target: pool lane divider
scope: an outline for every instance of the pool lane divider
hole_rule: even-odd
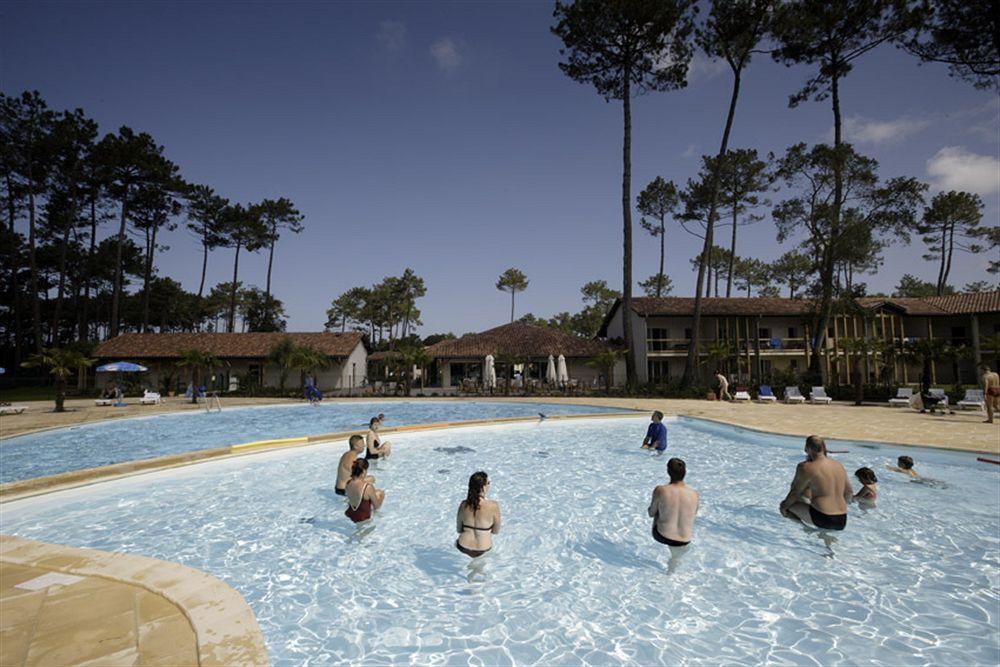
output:
[[[40,477],[0,484],[0,504],[52,492],[90,485],[119,478],[202,463],[207,461],[255,454],[261,452],[292,448],[324,442],[333,442],[349,439],[352,435],[365,433],[365,429],[359,429],[290,438],[261,440],[222,447],[188,452],[66,472]],[[406,433],[466,427],[540,422],[539,417],[506,417],[504,418],[441,422],[407,425],[380,429],[381,434]],[[623,411],[610,413],[593,413],[549,416],[543,421],[562,421],[580,419],[606,419],[648,416],[648,412]]]

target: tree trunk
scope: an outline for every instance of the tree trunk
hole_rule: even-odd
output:
[[[14,352],[14,375],[19,370],[22,357],[22,347],[23,329],[20,303],[21,299],[20,285],[18,276],[20,255],[20,248],[16,248],[15,252],[11,254],[11,265],[13,293],[12,305],[14,313],[15,327]],[[16,217],[15,200],[13,192],[11,175],[8,171],[5,176],[7,191],[8,214],[10,231],[13,237],[15,230],[15,221]]]
[[[68,244],[71,231],[76,214],[75,194],[71,199],[70,217],[64,228],[59,257],[59,274],[56,304],[53,313],[52,322],[49,333],[50,345],[58,347],[61,341],[59,333],[59,326],[65,291],[66,261],[67,263]]]
[[[941,229],[941,237],[940,258],[939,271],[936,288],[936,294],[940,297],[943,293],[943,288],[945,271],[946,257],[947,222]]]
[[[35,216],[34,183],[32,177],[32,162],[29,154],[28,171],[29,238],[29,260],[33,326],[34,330],[33,336],[35,344],[36,352],[41,353],[43,348],[42,341],[42,331],[41,310],[39,298],[38,277],[38,270],[36,256],[35,227]]]
[[[276,227],[272,225],[272,230],[270,242],[268,265],[266,279],[265,296],[266,294],[265,304],[269,303],[271,291],[271,280],[273,259],[276,236]]]
[[[938,294],[939,296],[943,295],[946,287],[950,272],[954,247],[954,241],[955,225],[954,223],[950,225],[948,235],[947,262],[944,268],[943,278],[938,288]]]
[[[843,167],[840,151],[842,144],[842,124],[839,93],[839,77],[836,73],[837,61],[836,56],[832,59],[831,96],[834,119],[834,199],[830,227],[832,244],[836,244],[840,230],[840,220],[843,201]],[[816,330],[816,348],[823,351],[825,357],[825,343],[832,307],[832,290],[833,266],[835,258],[832,252],[827,250],[820,272],[820,278],[822,286],[820,306]],[[819,354],[813,354],[810,360],[809,370],[812,375],[822,377],[822,368]]]
[[[665,246],[665,216],[660,216],[660,255],[659,270],[657,278],[657,284],[656,295],[658,298],[662,296],[662,291],[664,280]]]
[[[630,96],[630,73],[627,67],[624,76],[623,113],[623,168],[622,191],[623,229],[623,322],[624,342],[626,349],[626,386],[630,391],[637,385],[637,374],[633,336],[631,325],[632,303],[632,243],[631,198],[630,190],[631,180],[631,119]]]
[[[733,284],[734,263],[736,256],[737,228],[737,203],[734,199],[733,203],[732,224],[733,228],[731,238],[730,256],[728,264],[728,271],[726,293],[726,297],[730,298]]]
[[[116,256],[115,279],[112,298],[109,337],[113,338],[119,334],[119,304],[121,296],[123,277],[122,257],[126,231],[128,187],[127,185],[121,201],[121,212],[120,225],[117,239]]]
[[[512,324],[514,320],[515,307],[514,304],[515,294],[515,290],[511,289],[511,315],[510,320]]]
[[[207,223],[204,223],[205,227],[203,233],[203,257],[201,275],[198,294],[199,299],[202,299],[207,269],[207,261],[209,249],[208,244],[208,238]]]
[[[144,275],[143,302],[143,309],[141,330],[144,334],[148,329],[150,295],[149,294],[149,288],[153,263],[153,259],[156,247],[156,240],[158,225],[154,224],[151,231],[151,241],[147,248],[147,258]]]
[[[66,378],[56,374],[56,378],[54,383],[55,395],[55,412],[64,412],[65,410],[64,406],[65,398]]]
[[[734,73],[733,87],[724,131],[712,180],[710,205],[706,228],[705,242],[699,267],[694,306],[692,329],[692,336],[689,344],[687,357],[681,383],[683,387],[690,387],[695,379],[701,333],[702,290],[701,283],[713,243],[713,229],[718,203],[718,169],[726,153],[739,93],[741,76],[741,70],[737,69]]]
[[[235,248],[234,265],[230,301],[230,306],[228,316],[227,328],[229,333],[235,332],[236,297],[237,297],[238,262],[241,246],[241,242],[238,241]]]
[[[84,284],[84,296],[80,329],[79,336],[80,340],[89,340],[90,323],[89,318],[89,312],[91,303],[91,293],[90,293],[94,270],[94,257],[96,253],[96,229],[97,225],[96,214],[96,193],[94,193],[90,202],[90,220],[91,224],[90,241],[90,246],[88,254],[88,264],[86,270],[86,276]]]

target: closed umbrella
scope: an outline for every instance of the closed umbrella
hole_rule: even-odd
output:
[[[559,385],[566,385],[569,381],[568,369],[564,355],[560,354],[557,363],[558,368],[557,371],[557,377]]]
[[[494,361],[494,357],[491,355],[487,355],[485,359],[485,364],[484,383],[487,388],[492,389],[496,387],[496,375]]]
[[[548,355],[548,360],[546,374],[546,382],[550,384],[555,384],[557,381],[557,376],[555,364],[555,361],[552,355]]]

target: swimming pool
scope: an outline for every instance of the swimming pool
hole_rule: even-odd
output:
[[[275,665],[312,663],[629,664],[669,663],[918,664],[996,664],[1000,658],[1000,528],[998,472],[965,454],[858,443],[835,443],[849,472],[866,464],[880,473],[878,509],[863,511],[852,505],[847,530],[833,538],[804,528],[776,514],[797,461],[802,459],[802,439],[752,433],[696,420],[669,420],[669,453],[687,460],[688,482],[702,494],[692,547],[677,561],[650,537],[646,510],[652,486],[666,481],[665,460],[637,450],[646,422],[634,418],[524,424],[396,435],[393,459],[374,472],[388,496],[370,534],[358,535],[331,488],[343,443],[303,447],[151,474],[2,505],[3,533],[78,546],[145,554],[209,571],[237,589],[253,607]],[[501,505],[504,523],[493,552],[474,566],[454,549],[454,516],[471,471],[489,471],[492,495]],[[931,487],[883,471],[901,452],[914,456],[918,469],[942,481]]]
[[[317,406],[303,404],[227,409],[220,413],[184,412],[81,425],[0,440],[0,484],[9,482],[82,469],[243,443],[263,439],[282,438],[366,428],[370,418],[380,412],[387,413],[387,426],[536,415],[540,412],[556,415],[618,412],[615,408],[560,404],[473,401],[352,402],[325,402]]]

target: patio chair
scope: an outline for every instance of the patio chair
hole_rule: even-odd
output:
[[[773,393],[772,388],[768,385],[760,385],[759,388],[757,400],[761,403],[774,403],[777,401],[777,397]]]
[[[897,391],[897,395],[888,401],[890,407],[905,407],[910,406],[913,395],[913,389],[909,387],[900,387]]]
[[[103,407],[112,406],[115,402],[116,399],[100,398],[95,400],[95,406],[99,407]]]
[[[967,407],[973,408],[981,410],[985,410],[985,403],[983,390],[979,389],[967,389],[964,398],[956,404],[963,410]]]
[[[739,402],[744,401],[748,403],[751,401],[751,397],[749,393],[746,389],[740,389],[742,390],[737,390],[734,396],[734,401]]]
[[[937,406],[940,407],[949,407],[949,400],[946,394],[944,389],[940,388],[931,388],[929,392],[931,396],[939,399]]]
[[[787,386],[785,389],[785,403],[804,403],[806,398],[802,395],[797,386]]]
[[[831,404],[833,399],[826,395],[824,386],[819,386],[817,387],[812,387],[810,398],[810,402],[814,404]]]
[[[156,405],[162,403],[161,395],[157,392],[152,392],[148,390],[145,390],[144,395],[141,397],[140,402],[141,405]]]
[[[0,406],[0,415],[13,415],[22,414],[25,410],[27,406],[9,405]]]

